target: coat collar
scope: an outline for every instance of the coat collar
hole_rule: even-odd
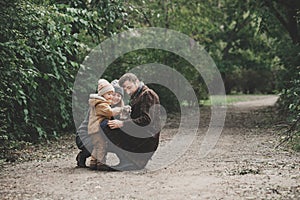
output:
[[[130,99],[131,99],[131,100],[135,98],[141,93],[143,88],[145,85],[143,82],[140,82],[140,84],[136,92],[132,95]]]
[[[103,101],[107,101],[104,97],[100,96],[97,94],[90,94],[90,99],[99,99]]]

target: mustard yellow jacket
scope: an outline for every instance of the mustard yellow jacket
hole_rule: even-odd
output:
[[[89,101],[90,111],[88,127],[88,134],[93,134],[99,132],[100,127],[100,123],[105,119],[111,119],[113,115],[112,110],[108,101],[103,97],[96,94],[91,94],[90,97]]]

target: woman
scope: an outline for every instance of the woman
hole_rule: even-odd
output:
[[[114,96],[112,102],[112,106],[110,107],[114,108],[117,107],[121,107],[122,109],[120,115],[113,117],[116,119],[124,120],[128,118],[129,116],[131,111],[131,107],[129,105],[125,106],[124,103],[123,99],[124,97],[124,92],[123,88],[119,86],[118,81],[119,80],[115,80],[110,83],[114,86],[115,91]]]
[[[117,107],[123,107],[124,105],[123,96],[124,98],[124,92],[123,88],[119,86],[118,81],[119,80],[115,80],[110,83],[114,86],[115,92],[113,96],[112,102],[112,106],[111,106],[112,108]]]

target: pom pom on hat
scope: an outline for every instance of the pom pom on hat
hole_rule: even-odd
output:
[[[98,82],[98,94],[99,96],[103,96],[106,93],[111,91],[114,92],[114,88],[107,80],[103,79],[99,79]]]

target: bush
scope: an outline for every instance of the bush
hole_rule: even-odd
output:
[[[107,23],[103,17],[91,7],[90,11],[85,8],[74,8],[61,4],[47,5],[47,2],[31,3],[40,1],[8,0],[3,0],[0,4],[4,8],[0,15],[0,61],[1,67],[0,74],[1,84],[0,82],[1,115],[0,122],[1,142],[8,140],[15,140],[36,141],[40,139],[46,139],[57,136],[59,132],[63,132],[74,128],[72,117],[72,89],[75,76],[78,70],[83,57],[89,50],[85,44],[102,37],[104,31],[101,27],[102,23]],[[111,27],[115,26],[112,20]]]

